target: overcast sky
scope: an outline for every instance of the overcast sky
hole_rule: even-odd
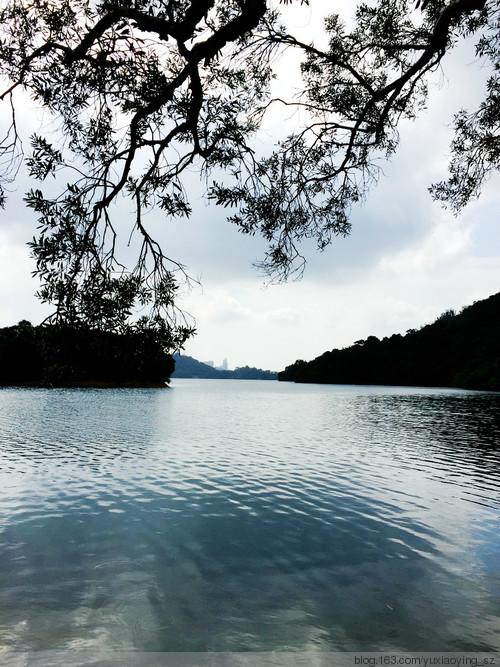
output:
[[[437,77],[427,112],[416,122],[402,125],[400,149],[366,203],[352,212],[352,235],[338,239],[320,255],[312,248],[305,248],[308,264],[302,281],[268,287],[251,263],[263,257],[264,246],[261,240],[241,235],[225,218],[225,210],[209,207],[198,197],[191,220],[168,223],[160,215],[149,223],[159,232],[167,253],[187,265],[191,275],[200,276],[202,287],[194,289],[178,303],[196,318],[198,333],[186,346],[185,353],[203,361],[212,360],[218,365],[226,357],[230,367],[249,365],[278,371],[299,358],[309,360],[334,347],[343,347],[369,335],[386,336],[431,322],[446,309],[463,307],[500,291],[500,227],[498,217],[500,198],[500,178],[491,179],[480,200],[470,205],[458,219],[431,200],[427,188],[431,183],[445,178],[451,130],[447,127],[460,106],[474,107],[483,93],[486,73],[475,61],[473,48],[462,48],[446,58],[444,77]],[[0,221],[0,326],[12,325],[24,318],[38,324],[47,312],[33,296],[37,283],[29,276],[34,267],[25,244],[35,232],[36,222],[30,212],[24,210],[15,192]],[[294,7],[296,21],[310,31],[317,31],[317,22],[310,7]],[[267,133],[270,142],[279,117],[268,120]],[[294,63],[282,62],[282,68],[294,71]]]

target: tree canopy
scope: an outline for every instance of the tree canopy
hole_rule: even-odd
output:
[[[54,325],[32,326],[28,321],[21,321],[17,325],[0,329],[0,387],[7,385],[58,387],[86,386],[147,387],[164,387],[175,369],[173,357],[165,351],[163,336],[154,330],[130,331],[125,335],[96,328]]]
[[[137,306],[150,308],[140,327],[162,328],[178,348],[194,330],[178,316],[175,299],[180,279],[188,276],[180,258],[171,258],[148,230],[145,213],[159,208],[167,219],[191,215],[185,174],[196,169],[205,180],[207,197],[228,210],[229,218],[244,234],[261,234],[269,244],[261,266],[272,278],[285,279],[303,268],[299,241],[311,237],[322,250],[335,235],[349,234],[351,204],[362,201],[379,176],[380,163],[397,149],[399,121],[417,116],[426,104],[428,75],[439,67],[443,56],[461,40],[476,36],[478,57],[492,65],[484,101],[478,110],[457,110],[449,180],[432,186],[433,196],[456,211],[480,193],[483,182],[500,163],[499,116],[500,9],[497,0],[377,0],[357,6],[352,29],[337,13],[325,19],[326,48],[302,40],[283,25],[291,1],[241,0],[6,0],[0,11],[0,70],[4,84],[0,98],[12,121],[0,146],[2,173],[0,201],[4,200],[23,157],[32,178],[42,182],[54,175],[56,183],[34,186],[26,195],[26,204],[38,214],[39,231],[30,244],[42,285],[38,296],[55,306],[53,321],[89,324],[115,331],[126,328]],[[254,140],[268,108],[276,105],[297,111],[297,127],[287,136],[279,137],[266,155],[256,152]],[[25,92],[54,119],[49,133],[32,135],[30,149],[25,154],[15,114]],[[273,98],[272,81],[279,57],[293,50],[302,54],[301,94],[289,99]],[[137,240],[137,255],[132,266],[125,265],[121,252],[131,236]],[[130,228],[125,225],[122,198],[134,215]]]

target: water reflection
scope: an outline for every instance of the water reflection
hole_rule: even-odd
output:
[[[0,622],[3,644],[23,649],[98,648],[165,651],[318,650],[372,650],[485,651],[500,648],[499,483],[499,395],[447,391],[283,386],[276,383],[178,381],[172,390],[82,391],[5,390],[0,393],[0,422],[3,475]]]

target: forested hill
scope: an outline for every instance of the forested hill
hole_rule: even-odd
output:
[[[189,356],[176,353],[173,357],[175,361],[175,371],[172,375],[172,378],[188,378],[211,379],[246,379],[273,380],[277,380],[277,373],[270,371],[247,366],[236,369],[232,371],[228,370],[219,370],[207,364],[200,362]]]
[[[414,386],[437,386],[500,391],[500,293],[465,308],[458,315],[451,311],[445,312],[433,323],[416,330],[409,330],[406,335],[396,334],[382,340],[370,335],[366,340],[358,341],[348,348],[332,350],[309,362],[299,360],[278,374],[279,380],[307,383],[401,385]]]
[[[74,386],[123,387],[129,386],[146,387],[164,387],[174,369],[173,357],[165,351],[162,342],[158,340],[155,331],[147,330],[121,334],[93,329],[46,325],[34,326],[27,321],[22,321],[15,326],[0,328],[0,386],[18,385],[70,387]]]

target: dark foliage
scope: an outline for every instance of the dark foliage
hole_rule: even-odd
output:
[[[89,385],[106,386],[140,386],[165,385],[174,369],[173,357],[165,351],[155,331],[134,332],[126,335],[86,328],[74,328],[52,325],[34,327],[28,322],[24,321],[15,326],[0,329],[0,385],[83,386]]]
[[[174,354],[175,366],[175,371],[171,376],[178,378],[222,379],[263,380],[277,380],[277,373],[270,371],[247,366],[238,368],[232,371],[228,370],[219,370],[207,364],[200,362],[193,358],[186,355]]]
[[[500,391],[500,293],[463,309],[459,315],[448,310],[432,324],[410,331],[404,336],[397,334],[381,340],[373,336],[341,350],[335,349],[320,356],[310,362],[298,361],[278,374],[280,380],[286,381],[320,383],[459,387],[461,388]]]

